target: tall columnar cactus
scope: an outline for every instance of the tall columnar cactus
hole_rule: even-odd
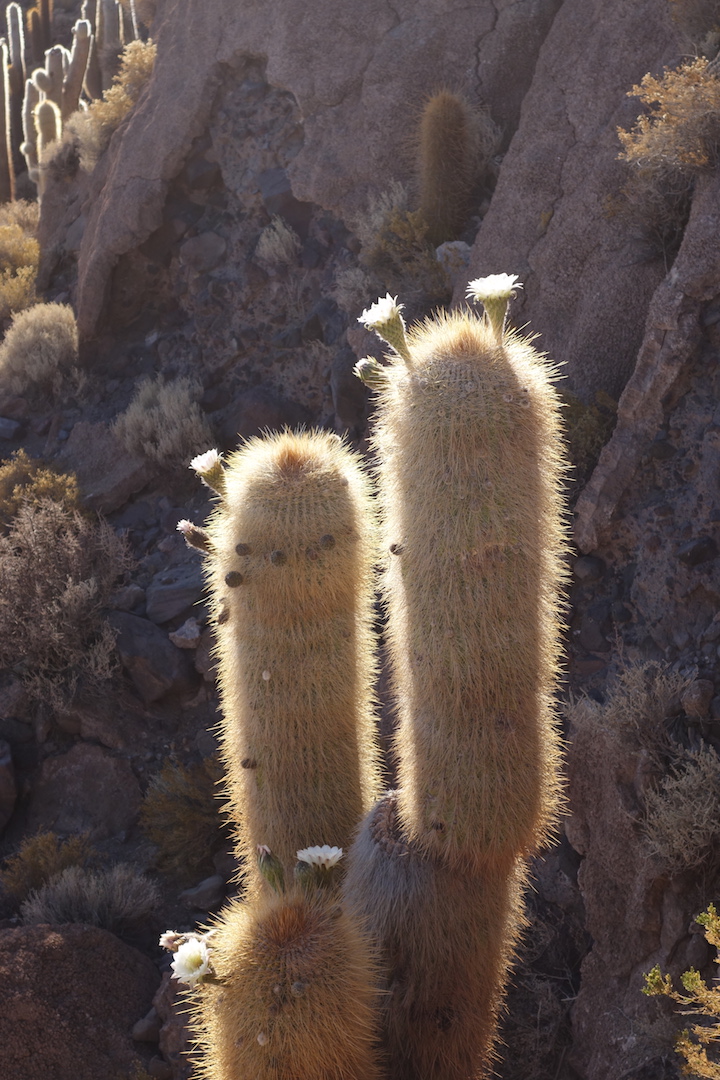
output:
[[[0,38],[0,203],[13,200],[15,191],[15,178],[10,131],[10,97],[8,51],[6,42]]]
[[[6,10],[9,51],[9,62],[8,80],[10,92],[9,105],[9,129],[13,158],[13,166],[16,176],[23,169],[23,162],[20,148],[22,141],[23,124],[22,120],[23,110],[23,96],[26,77],[23,14],[20,4],[10,3]]]
[[[239,1080],[246,1077],[256,1080],[377,1080],[380,1076],[374,1048],[377,1021],[374,1006],[376,981],[367,943],[354,920],[338,906],[337,898],[319,889],[311,893],[296,887],[287,894],[271,895],[253,904],[233,903],[224,911],[212,935],[212,963],[218,983],[208,982],[193,996],[194,1024],[200,1047],[201,1075],[210,1080]]]
[[[420,210],[428,229],[428,239],[435,245],[457,238],[466,223],[472,193],[478,177],[478,132],[476,122],[469,105],[459,96],[449,91],[440,91],[429,98],[423,110],[420,125],[418,155],[420,198]]]
[[[389,296],[362,318],[394,348],[387,367],[365,360],[358,371],[378,392],[378,417],[375,438],[387,557],[384,588],[389,617],[388,632],[399,717],[395,747],[400,785],[372,811],[353,849],[345,888],[348,905],[370,926],[383,951],[387,977],[384,1032],[390,1075],[397,1080],[468,1080],[487,1065],[506,968],[519,923],[525,858],[547,835],[557,813],[559,741],[550,701],[558,676],[559,632],[558,610],[565,548],[560,486],[563,471],[558,400],[551,383],[552,369],[525,338],[505,328],[505,311],[516,279],[502,275],[473,284],[473,295],[485,303],[486,319],[464,311],[439,315],[406,333],[400,309]]]
[[[256,845],[268,845],[290,875],[298,849],[319,843],[346,847],[359,820],[378,795],[378,778],[372,706],[373,656],[373,566],[375,554],[375,513],[366,477],[355,455],[332,434],[319,432],[297,435],[287,434],[252,440],[230,457],[225,470],[213,453],[195,460],[196,469],[221,497],[204,536],[186,526],[187,539],[207,549],[223,713],[221,736],[232,816],[241,826],[241,851],[252,864]]]

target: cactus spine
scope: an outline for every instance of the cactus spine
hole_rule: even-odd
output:
[[[195,1025],[202,1050],[202,1075],[209,1080],[236,1080],[247,1077],[274,1080],[376,1080],[380,1076],[373,1048],[376,1022],[374,1010],[375,980],[367,944],[353,920],[339,908],[336,898],[319,890],[310,895],[296,888],[286,895],[271,895],[253,904],[232,903],[224,912],[212,937],[213,965],[221,985],[207,984],[195,1000]]]
[[[222,496],[207,528],[209,578],[215,619],[223,715],[221,738],[233,818],[242,823],[241,850],[249,864],[257,844],[268,845],[291,877],[297,850],[318,843],[346,847],[359,820],[378,794],[378,779],[371,688],[374,671],[372,628],[374,537],[374,512],[367,481],[356,457],[333,435],[319,432],[300,435],[286,434],[250,441],[232,456],[222,477],[215,466],[204,475]]]

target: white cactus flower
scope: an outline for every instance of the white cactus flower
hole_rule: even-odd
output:
[[[204,940],[191,939],[178,946],[172,966],[172,977],[192,987],[206,975],[211,974],[210,950]]]
[[[498,343],[502,344],[507,309],[510,299],[514,297],[517,290],[523,287],[517,275],[503,274],[497,274],[473,280],[468,285],[466,294],[469,300],[483,304],[487,316],[494,330]]]
[[[389,293],[383,298],[379,298],[370,308],[366,309],[358,319],[366,328],[375,332],[384,340],[409,364],[410,356],[407,344],[404,321],[402,315],[403,305],[397,303],[397,297],[392,297]]]
[[[309,865],[320,867],[327,870],[336,865],[343,856],[343,849],[326,845],[321,846],[311,847],[297,851],[297,857],[298,861],[303,862]]]
[[[204,474],[209,473],[220,463],[221,459],[218,450],[213,448],[193,458],[189,467],[201,476]]]

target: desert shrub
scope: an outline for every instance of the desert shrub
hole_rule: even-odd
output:
[[[269,224],[261,233],[255,252],[256,259],[264,268],[275,271],[284,269],[295,264],[301,248],[301,242],[296,232],[278,216],[274,216]]]
[[[151,42],[133,41],[126,46],[121,56],[120,67],[111,87],[103,93],[103,99],[92,102],[86,110],[74,113],[67,122],[65,138],[76,140],[79,149],[80,165],[86,171],[92,171],[107,147],[114,132],[135,105],[153,70],[157,47]],[[63,143],[58,143],[59,150]]]
[[[606,701],[602,704],[590,698],[584,698],[572,704],[571,717],[574,723],[591,725],[616,734],[623,740],[636,747],[646,749],[662,764],[677,754],[677,745],[671,735],[670,728],[675,717],[681,712],[680,697],[690,682],[688,678],[670,670],[659,662],[651,661],[629,667],[620,673],[609,691]]]
[[[39,261],[39,246],[36,236],[38,214],[37,206],[23,201],[6,203],[0,210],[0,319],[6,319],[13,313],[22,311],[36,303],[35,283]]]
[[[647,109],[631,131],[617,130],[623,149],[619,157],[629,163],[630,172],[617,208],[622,215],[637,221],[647,236],[654,240],[662,251],[673,251],[678,247],[688,217],[694,181],[701,172],[717,165],[720,142],[720,79],[709,67],[707,60],[697,59],[657,78],[648,74],[629,92],[640,99]]]
[[[15,200],[0,205],[0,229],[10,226],[18,226],[26,236],[36,238],[39,220],[39,203],[25,200]]]
[[[38,705],[61,711],[77,697],[88,698],[105,691],[116,667],[115,638],[103,612],[115,585],[131,564],[126,544],[105,521],[94,521],[56,502],[46,500],[37,506],[23,504],[13,520],[6,536],[0,536],[0,667],[11,668],[21,676],[30,695]]]
[[[220,772],[216,759],[211,758],[198,765],[185,766],[176,761],[167,761],[162,769],[150,782],[140,813],[140,823],[143,833],[158,848],[158,867],[164,872],[187,878],[201,868],[208,866],[214,853],[224,846],[227,834],[220,813],[217,784]]]
[[[87,833],[63,839],[54,832],[44,832],[23,840],[17,853],[6,860],[5,867],[0,873],[0,884],[5,892],[18,902],[24,901],[31,892],[40,889],[56,876],[71,867],[85,866],[94,855]]]
[[[397,212],[406,211],[409,207],[409,199],[406,187],[398,181],[392,181],[387,189],[379,194],[370,198],[367,210],[356,218],[353,224],[354,230],[363,247],[367,249],[371,248],[390,217]]]
[[[720,0],[669,0],[670,9],[673,20],[679,28],[691,38],[695,43],[699,43],[709,32],[720,27]]]
[[[420,211],[396,210],[390,212],[371,244],[362,249],[361,261],[374,275],[381,284],[381,288],[394,293],[402,292],[405,297],[421,296],[426,306],[444,303],[450,300],[451,290],[447,275],[435,256],[435,249],[428,239],[428,226]]]
[[[196,400],[201,388],[189,379],[183,377],[168,383],[159,375],[156,379],[143,379],[138,385],[135,395],[126,410],[114,421],[113,430],[129,451],[140,455],[157,464],[175,469],[189,462],[192,457],[212,443],[212,432]]]
[[[70,306],[43,302],[15,315],[0,347],[0,387],[18,394],[33,390],[58,392],[64,379],[76,372],[78,357],[78,334],[75,316]]]
[[[37,506],[45,500],[50,499],[70,509],[81,510],[81,501],[77,478],[72,474],[59,473],[51,466],[28,456],[24,449],[19,449],[8,459],[0,462],[0,526],[8,526],[24,503]]]
[[[674,874],[696,869],[717,860],[720,854],[720,758],[711,747],[704,747],[699,750],[686,752],[671,766],[670,772],[663,777],[655,788],[648,791],[645,800],[644,836],[649,853],[657,859],[667,873]]]
[[[720,1056],[717,1051],[720,1040],[720,988],[707,986],[698,971],[691,969],[682,974],[681,981],[685,993],[674,991],[670,975],[663,976],[657,965],[648,973],[643,991],[647,996],[666,996],[682,1006],[684,1013],[697,1015],[701,1021],[681,1031],[676,1040],[676,1050],[684,1058],[685,1064],[682,1069],[684,1075],[720,1080]],[[710,905],[707,911],[698,916],[697,922],[705,927],[705,936],[708,943],[716,948],[720,948],[720,918],[714,905]]]
[[[21,906],[20,912],[25,924],[52,924],[79,923],[100,927],[124,937],[143,924],[159,905],[159,892],[157,884],[129,864],[119,864],[108,869],[94,870],[76,866],[68,867],[37,890],[32,892]]]
[[[339,308],[348,314],[351,318],[358,317],[368,305],[368,301],[373,295],[374,289],[372,281],[364,267],[358,266],[339,270],[336,276],[332,291],[332,295]]]

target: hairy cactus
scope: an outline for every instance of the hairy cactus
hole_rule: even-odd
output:
[[[248,442],[230,458],[225,471],[213,454],[195,460],[196,471],[222,496],[200,543],[211,549],[207,564],[217,636],[217,651],[223,712],[221,737],[232,815],[241,825],[241,850],[248,861],[257,844],[268,845],[290,875],[297,850],[316,842],[346,847],[360,818],[377,796],[378,782],[371,690],[374,669],[372,627],[374,536],[374,511],[366,478],[356,457],[333,435],[319,432],[297,435],[288,433]]]
[[[472,192],[478,178],[478,127],[470,106],[460,97],[448,91],[440,91],[429,98],[422,112],[419,135],[419,164],[420,212],[428,228],[428,240],[436,246],[446,241],[457,239],[467,220]]]
[[[232,903],[222,913],[212,935],[212,961],[216,980],[203,985],[193,997],[194,1026],[201,1050],[201,1075],[210,1080],[236,1080],[242,1076],[262,1080],[376,1080],[380,1075],[373,1047],[377,1030],[374,1006],[376,979],[367,944],[353,919],[341,910],[334,895],[318,889],[312,893],[296,888],[285,894],[273,895],[252,904]]]
[[[15,177],[8,120],[9,114],[8,102],[10,97],[8,51],[6,42],[0,39],[0,64],[2,68],[0,75],[0,88],[1,92],[0,109],[0,203],[9,201],[14,198],[15,184]]]
[[[10,93],[9,102],[9,134],[13,160],[13,168],[16,175],[22,171],[23,165],[21,149],[23,126],[23,95],[26,77],[23,14],[18,3],[10,3],[6,11],[9,51],[9,65],[8,80]]]

